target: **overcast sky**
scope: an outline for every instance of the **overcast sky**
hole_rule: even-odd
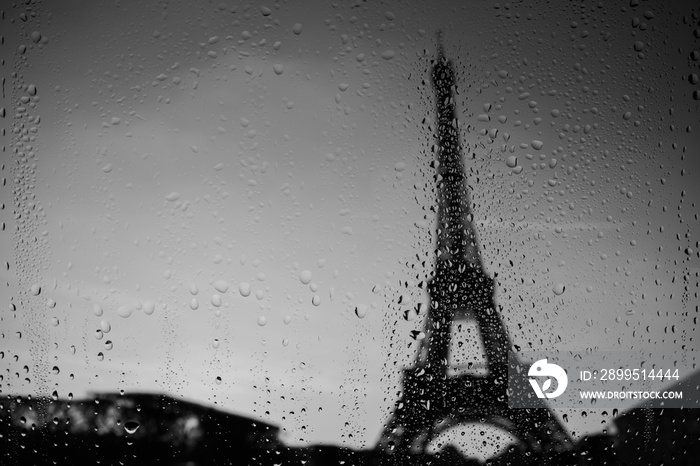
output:
[[[477,2],[412,7],[403,4],[312,5],[162,4],[76,2],[31,5],[25,22],[20,7],[7,11],[5,108],[5,175],[2,248],[9,264],[2,293],[3,364],[13,375],[4,380],[1,393],[81,395],[96,391],[163,391],[277,423],[290,443],[325,442],[373,446],[396,397],[399,370],[411,361],[415,347],[410,330],[420,329],[420,318],[406,322],[403,313],[426,299],[417,285],[431,270],[434,195],[431,162],[433,102],[427,74],[437,28],[445,31],[446,48],[458,71],[458,107],[485,266],[499,277],[498,302],[514,343],[521,348],[564,350],[603,349],[696,354],[697,278],[697,151],[697,62],[689,58],[694,46],[691,6],[647,2],[638,8],[522,6]],[[578,434],[603,428],[611,413],[585,416],[572,410],[567,427]],[[13,118],[19,106],[42,119]],[[24,121],[26,139],[10,130]]]

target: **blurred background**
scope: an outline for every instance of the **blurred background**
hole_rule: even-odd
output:
[[[698,340],[698,124],[700,44],[699,8],[695,2],[397,2],[110,2],[26,0],[2,6],[2,246],[3,258],[0,321],[0,392],[6,424],[13,424],[34,400],[104,400],[126,410],[149,404],[140,395],[155,394],[231,414],[277,431],[269,438],[293,448],[328,445],[372,450],[400,391],[400,371],[413,360],[423,316],[415,310],[428,299],[419,285],[432,272],[435,193],[433,175],[434,101],[428,73],[439,29],[457,73],[456,100],[475,217],[486,269],[498,278],[497,301],[516,350],[615,350],[667,355],[697,368]],[[503,451],[512,438],[475,426],[461,426],[433,443],[434,452],[451,442],[461,454],[482,459]],[[623,401],[615,412],[590,405],[557,413],[574,439],[608,430],[614,415],[635,406]],[[10,459],[33,444],[5,434]]]

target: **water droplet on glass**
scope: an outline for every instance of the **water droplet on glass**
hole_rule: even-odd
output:
[[[306,284],[305,285],[310,283],[312,279],[312,272],[308,270],[304,270],[300,272],[299,277],[300,280],[302,284]]]
[[[134,310],[134,307],[130,305],[123,305],[125,306],[121,306],[117,309],[117,313],[121,318],[126,318],[130,317]]]
[[[193,310],[197,310],[199,306],[199,302],[198,302],[197,298],[193,297],[190,302],[190,308]]]
[[[555,295],[560,295],[564,293],[565,289],[565,285],[559,283],[555,285],[554,284],[553,291]]]
[[[33,284],[30,288],[30,293],[31,291],[32,295],[37,296],[41,293],[41,286],[37,284]]]
[[[320,296],[316,295],[315,294],[312,298],[312,303],[314,306],[318,306],[321,304],[321,300]]]
[[[124,425],[125,431],[129,434],[133,434],[138,430],[140,426],[138,422],[134,421],[127,421]]]
[[[223,280],[216,280],[213,285],[216,290],[221,293],[225,293],[228,291],[229,287],[229,283]]]
[[[507,157],[506,161],[506,165],[510,168],[514,168],[517,166],[518,160],[516,156],[510,155],[512,156]]]
[[[143,305],[143,310],[144,314],[148,315],[152,315],[154,313],[155,309],[155,303],[152,301],[146,301]]]
[[[267,320],[265,316],[259,316],[257,320],[257,324],[262,327],[263,326],[265,326],[267,322]]]
[[[243,297],[247,297],[250,295],[251,291],[251,287],[249,283],[245,282],[241,282],[239,285],[239,292]]]
[[[396,53],[392,50],[385,50],[381,55],[382,58],[386,60],[390,60],[394,58],[396,55]]]
[[[293,33],[296,35],[300,35],[302,32],[302,24],[300,23],[295,23],[292,28]]]
[[[55,327],[59,325],[59,319],[56,317],[52,317],[51,321],[52,325],[53,326]]]
[[[283,74],[284,70],[284,65],[280,64],[274,64],[273,66],[273,70],[275,73],[275,74],[279,75]]]
[[[359,319],[360,317],[361,319],[365,317],[367,313],[367,306],[363,304],[359,304],[355,309],[355,313]]]
[[[93,312],[95,316],[99,317],[103,315],[103,310],[99,304],[95,303],[93,305]]]
[[[179,193],[175,192],[171,192],[165,196],[165,199],[170,202],[173,202],[178,200],[180,196]]]

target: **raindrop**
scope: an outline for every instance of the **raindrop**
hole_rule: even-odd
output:
[[[37,296],[41,293],[41,289],[40,285],[36,284],[32,284],[30,288],[31,293],[35,296]]]
[[[265,326],[267,322],[267,320],[265,316],[259,316],[257,320],[257,324],[262,327],[263,326]]]
[[[390,60],[394,58],[396,55],[396,53],[392,50],[385,50],[381,55],[382,58],[386,60]]]
[[[211,297],[211,304],[216,307],[220,307],[222,304],[222,300],[220,295],[218,294],[213,294]]]
[[[243,297],[247,297],[249,296],[251,292],[251,288],[250,284],[246,282],[243,282],[239,284],[239,292]]]
[[[273,70],[275,73],[275,74],[279,75],[283,74],[284,70],[284,66],[281,64],[277,64],[273,65]]]
[[[213,285],[216,290],[221,293],[225,293],[228,291],[229,287],[229,283],[223,280],[216,280]]]
[[[117,309],[117,313],[120,317],[125,318],[126,318],[130,317],[134,310],[133,306],[129,305],[125,305],[123,306],[122,306]]]
[[[555,285],[554,284],[553,291],[555,295],[560,295],[564,293],[565,289],[565,285],[559,283]]]
[[[315,294],[312,298],[312,303],[314,306],[318,306],[321,304],[321,300],[320,296],[316,295]]]
[[[516,156],[512,155],[506,159],[506,165],[510,168],[514,168],[517,166],[518,162],[518,160]]]
[[[140,426],[138,422],[134,421],[127,421],[124,425],[125,431],[129,434],[133,434],[138,430]]]
[[[155,309],[155,303],[152,301],[146,301],[143,305],[143,310],[144,314],[148,315],[152,315],[154,313]]]
[[[106,350],[110,351],[113,347],[113,342],[111,340],[107,340],[104,345]]]
[[[302,284],[306,284],[305,285],[310,283],[312,279],[312,272],[308,270],[304,270],[300,272],[299,277],[300,280]]]
[[[362,319],[363,318],[367,315],[367,306],[363,304],[359,304],[355,309],[355,313],[357,317]]]
[[[300,23],[295,23],[293,26],[292,30],[295,35],[300,35],[302,32],[302,24]]]
[[[199,302],[198,302],[197,298],[193,297],[190,302],[190,308],[193,310],[197,310],[199,306]]]
[[[59,324],[59,319],[56,317],[52,317],[51,321],[52,325],[52,326],[57,327]]]
[[[180,196],[179,193],[175,192],[172,192],[165,196],[165,199],[170,202],[173,202],[178,200]]]
[[[93,305],[93,312],[95,316],[99,317],[103,315],[103,310],[99,304],[95,303]]]

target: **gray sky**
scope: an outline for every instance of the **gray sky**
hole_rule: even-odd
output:
[[[420,329],[420,320],[404,321],[405,302],[426,300],[416,285],[430,272],[433,193],[430,163],[432,92],[425,84],[435,30],[442,28],[458,73],[458,108],[468,150],[476,218],[487,270],[498,273],[498,302],[514,343],[522,348],[633,350],[696,354],[697,201],[697,104],[688,75],[699,72],[688,54],[698,45],[684,19],[692,7],[651,2],[637,8],[583,7],[576,9],[477,2],[412,7],[401,4],[336,6],[321,2],[279,6],[192,4],[144,7],[136,2],[74,2],[29,7],[38,14],[25,23],[13,9],[2,55],[20,75],[11,84],[35,84],[40,98],[27,113],[42,116],[35,139],[18,149],[33,154],[35,180],[23,187],[24,198],[4,187],[3,202],[24,209],[31,223],[13,237],[16,220],[9,208],[0,213],[8,226],[2,244],[9,264],[1,297],[19,309],[1,314],[6,368],[23,376],[3,381],[2,393],[84,394],[91,391],[164,391],[279,423],[290,443],[328,442],[359,446],[373,445],[396,395],[399,371],[414,356],[410,330]],[[603,428],[611,413],[585,416],[572,410],[567,426],[578,434]],[[8,86],[4,106],[16,108],[25,92]],[[5,172],[18,173],[7,151]],[[11,148],[18,137],[8,132],[4,144]],[[566,286],[563,295],[552,292],[558,283]],[[32,42],[35,29],[44,39]]]

